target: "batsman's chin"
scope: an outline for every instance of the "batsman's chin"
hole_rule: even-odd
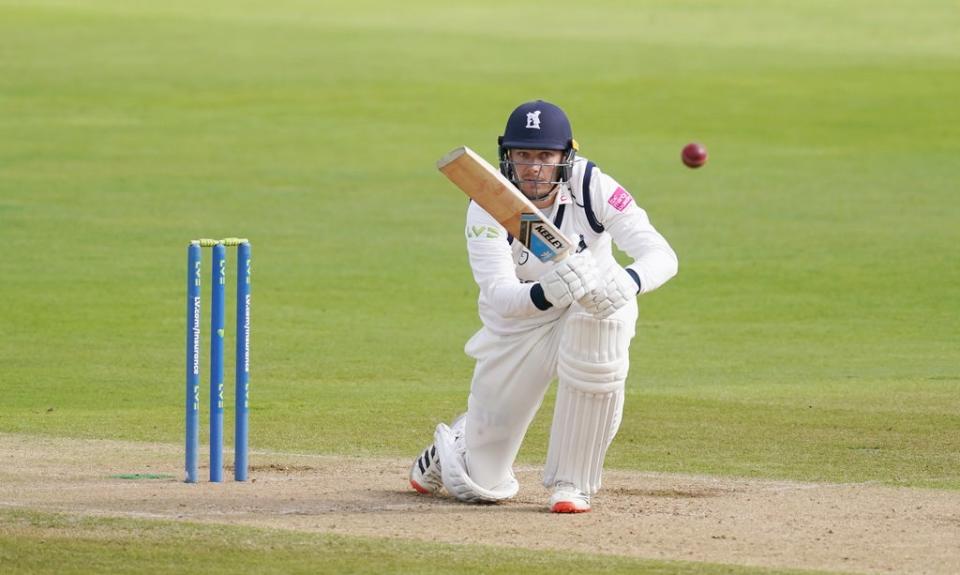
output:
[[[520,189],[524,196],[538,207],[542,207],[551,203],[557,187],[550,182],[546,182],[541,184],[525,184],[521,185]]]

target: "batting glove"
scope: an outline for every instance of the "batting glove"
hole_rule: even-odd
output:
[[[556,265],[540,279],[540,285],[548,302],[554,306],[563,307],[569,306],[573,301],[579,300],[598,287],[598,281],[596,267],[592,257],[585,251],[568,257]]]
[[[578,299],[578,303],[596,318],[604,319],[612,315],[632,299],[636,297],[639,291],[639,287],[633,276],[625,269],[617,266],[601,285],[583,297]]]

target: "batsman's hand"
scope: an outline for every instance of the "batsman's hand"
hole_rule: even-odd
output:
[[[565,307],[584,297],[599,286],[596,267],[593,259],[587,251],[569,256],[557,264],[549,271],[540,278],[539,282],[543,290],[545,298],[554,306]]]
[[[578,299],[578,303],[587,310],[590,314],[599,319],[604,319],[612,315],[638,295],[638,284],[624,268],[617,266],[605,278],[601,279],[598,287],[588,293],[583,297]]]

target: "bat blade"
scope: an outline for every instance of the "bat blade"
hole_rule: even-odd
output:
[[[437,162],[438,169],[469,197],[475,201],[541,261],[558,261],[567,256],[573,245],[539,209],[496,169],[468,147],[464,146],[452,150]]]

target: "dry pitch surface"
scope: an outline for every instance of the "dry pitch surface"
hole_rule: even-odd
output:
[[[0,434],[0,507],[59,512],[74,515],[170,519],[338,534],[577,551],[657,559],[873,573],[921,573],[952,574],[960,572],[960,492],[886,487],[869,484],[818,484],[608,471],[605,485],[591,513],[563,517],[545,512],[546,491],[540,486],[537,468],[519,468],[520,492],[516,499],[500,505],[467,506],[445,497],[420,496],[407,488],[407,461],[252,452],[251,482],[189,485],[181,482],[181,450],[172,445],[62,439]],[[169,479],[129,480],[117,476],[134,473],[158,474]],[[419,516],[416,529],[409,528],[412,514]]]

